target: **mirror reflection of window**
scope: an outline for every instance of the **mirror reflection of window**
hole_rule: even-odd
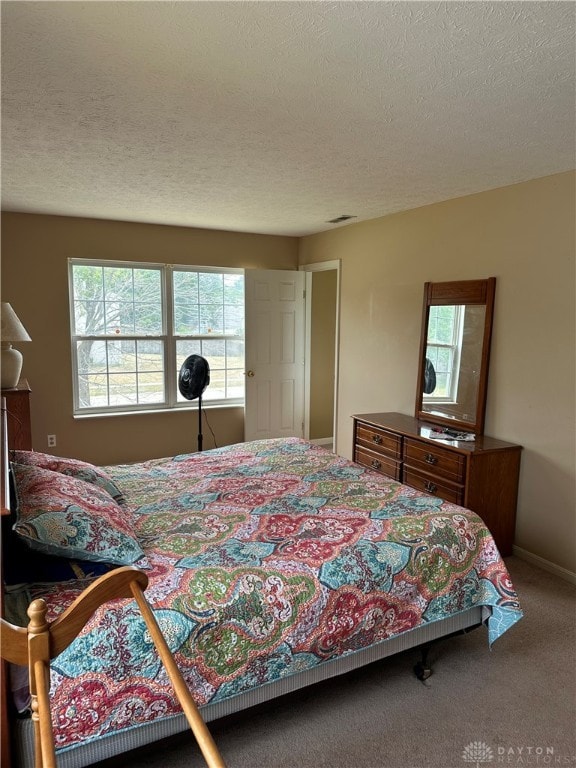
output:
[[[436,386],[432,392],[422,395],[425,401],[432,402],[455,403],[457,398],[462,339],[464,307],[460,305],[440,305],[429,307],[429,317],[426,356],[432,364],[435,372]]]

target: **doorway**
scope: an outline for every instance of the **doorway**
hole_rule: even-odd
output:
[[[305,406],[305,437],[334,451],[336,444],[338,376],[339,293],[340,275],[340,262],[336,260],[300,266],[300,270],[306,272],[306,303]]]

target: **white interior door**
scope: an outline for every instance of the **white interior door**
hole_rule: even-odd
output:
[[[304,437],[305,316],[305,301],[304,296],[305,276],[302,272],[278,270],[246,270],[245,277],[246,350],[245,354],[246,376],[245,401],[245,440],[295,436]]]

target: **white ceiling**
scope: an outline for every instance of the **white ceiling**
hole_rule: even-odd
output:
[[[92,217],[297,236],[330,229],[327,219],[350,213],[359,221],[575,168],[575,2],[245,2],[151,1],[27,2],[2,1],[2,203],[5,210]]]

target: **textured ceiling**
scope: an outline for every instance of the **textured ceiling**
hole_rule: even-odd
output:
[[[332,228],[326,221],[344,214],[356,215],[358,221],[575,168],[575,4],[571,2],[227,2],[22,2],[2,1],[2,199],[3,209],[298,236]]]

